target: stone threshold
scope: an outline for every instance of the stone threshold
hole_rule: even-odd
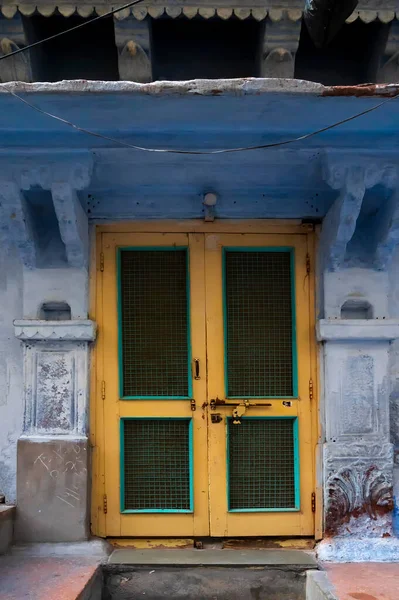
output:
[[[218,550],[210,549],[201,550],[191,549],[148,549],[140,550],[125,548],[114,550],[108,560],[107,565],[121,565],[141,567],[158,566],[176,567],[193,566],[204,567],[208,566],[219,567],[266,567],[270,566],[289,567],[296,567],[306,569],[317,569],[318,565],[313,553],[297,550],[274,549],[266,550],[250,550],[222,549]]]

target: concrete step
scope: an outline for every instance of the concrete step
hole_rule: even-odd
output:
[[[6,553],[9,549],[11,545],[13,540],[13,536],[15,515],[15,506],[0,504],[0,555]]]
[[[103,565],[104,577],[104,585],[103,600],[132,600],[145,597],[146,600],[287,600],[306,600],[306,575],[308,570],[317,569],[317,564],[312,553],[294,550],[196,550],[192,549],[172,550],[144,550],[118,549],[113,552],[107,562]]]
[[[66,557],[24,557],[18,554],[8,554],[0,558],[0,600],[102,600],[102,591],[103,585],[101,568],[98,561],[94,561],[87,557],[72,558]]]

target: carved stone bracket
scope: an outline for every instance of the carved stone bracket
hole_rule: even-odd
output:
[[[297,21],[293,21],[287,18],[279,21],[274,21],[269,18],[265,23],[263,46],[263,56],[261,72],[261,77],[282,78],[293,78],[295,67],[295,56],[298,48],[301,26],[301,18]]]
[[[26,45],[27,43],[20,13],[16,13],[12,19],[4,19],[0,18],[0,57],[20,48]],[[32,76],[30,60],[30,56],[28,52],[24,52],[0,62],[0,82],[18,81],[31,82]]]
[[[383,83],[396,83],[399,79],[399,24],[397,20],[394,20],[390,25],[388,37],[385,48],[383,60],[378,72],[378,82]]]
[[[86,214],[83,209],[76,192],[69,184],[61,183],[52,184],[52,197],[55,211],[58,221],[62,240],[65,246],[68,264],[73,267],[87,267],[89,246],[88,231],[88,219]]]
[[[17,184],[10,182],[1,182],[0,189],[0,240],[6,244],[11,240],[15,243],[18,249],[23,263],[26,267],[31,268],[35,266],[36,260],[35,236],[30,213],[26,201]]]
[[[347,249],[357,230],[359,216],[361,212],[366,191],[379,184],[385,187],[390,197],[387,201],[381,203],[378,215],[373,221],[373,228],[367,239],[367,248],[364,248],[366,259],[373,263],[366,265],[383,270],[387,268],[399,238],[399,203],[398,196],[395,190],[398,178],[398,165],[383,160],[377,161],[373,157],[362,156],[355,162],[351,163],[335,156],[326,155],[326,160],[324,166],[324,178],[328,185],[340,193],[328,212],[323,222],[321,238],[321,246],[323,254],[323,265],[325,269],[333,271],[340,269],[347,257]]]
[[[86,267],[88,259],[88,220],[77,195],[77,191],[86,188],[90,182],[93,166],[93,159],[90,153],[77,153],[77,157],[71,159],[70,155],[55,152],[52,156],[38,154],[28,158],[16,154],[10,166],[10,157],[0,153],[0,232],[5,243],[15,243],[19,249],[23,263],[27,268],[34,268],[37,264],[39,235],[36,231],[32,208],[24,197],[24,192],[34,188],[39,188],[51,191],[55,212],[59,225],[59,232],[54,232],[62,238],[69,267]]]
[[[150,55],[150,43],[149,20],[138,20],[131,16],[122,20],[116,12],[115,21],[115,39],[118,50],[118,54],[119,76],[121,80],[145,83],[152,81],[152,71]]]

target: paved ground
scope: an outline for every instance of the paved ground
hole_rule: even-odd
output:
[[[75,600],[83,598],[82,594],[95,575],[98,565],[98,561],[65,557],[23,557],[22,556],[0,556],[0,600]]]
[[[335,587],[337,597],[341,600],[399,600],[399,564],[369,563],[335,564],[325,562],[324,567],[328,574],[329,579]]]

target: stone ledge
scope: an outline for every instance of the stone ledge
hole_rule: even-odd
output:
[[[14,321],[14,330],[16,338],[22,340],[37,340],[82,341],[93,342],[96,337],[96,322],[89,320],[50,321],[36,320],[27,320],[18,320]]]
[[[376,319],[364,320],[350,319],[346,320],[336,319],[320,319],[317,324],[316,329],[318,341],[346,341],[357,340],[370,341],[374,340],[389,341],[399,338],[399,319]]]
[[[338,536],[334,538],[327,538],[321,541],[316,547],[316,557],[320,561],[344,563],[351,562],[399,562],[399,539],[395,537],[387,538],[347,536],[343,537]]]

